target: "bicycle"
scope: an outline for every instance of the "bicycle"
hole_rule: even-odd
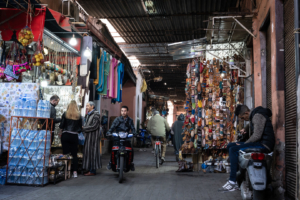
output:
[[[164,163],[162,161],[160,164],[161,156],[161,146],[162,142],[160,141],[160,137],[157,137],[156,135],[155,150],[156,166],[156,168],[159,168],[159,165],[162,164]]]

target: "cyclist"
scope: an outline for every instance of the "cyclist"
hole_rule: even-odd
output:
[[[166,145],[166,131],[170,131],[170,128],[168,122],[167,124],[167,120],[160,116],[159,111],[155,110],[153,115],[147,125],[147,130],[151,133],[153,149],[155,148],[155,140],[153,136],[160,137],[159,139],[163,142],[162,147],[162,159],[161,157],[162,163],[165,161]]]
[[[121,109],[121,116],[115,119],[111,127],[107,133],[108,136],[112,134],[116,129],[117,132],[121,131],[129,133],[131,129],[132,134],[135,135],[136,133],[133,121],[128,115],[129,111],[127,106],[122,106]],[[132,148],[132,163],[131,170],[133,171],[135,170],[133,162],[134,154],[134,152],[130,141],[126,141],[126,146]],[[111,170],[111,160],[107,166],[107,169]]]

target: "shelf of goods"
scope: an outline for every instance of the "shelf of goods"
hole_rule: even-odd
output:
[[[9,143],[6,180],[7,184],[25,185],[42,186],[48,184],[48,170],[50,154],[51,132],[53,124],[53,120],[48,118],[27,117],[21,116],[12,116],[11,119],[10,133],[9,137],[10,141]],[[45,130],[38,130],[37,127],[39,120],[43,120],[46,128]]]
[[[238,70],[233,68],[229,65],[229,58],[222,60],[214,58],[211,60],[207,60],[203,57],[199,59],[197,58],[187,65],[187,74],[185,91],[186,95],[186,99],[184,107],[186,111],[186,116],[184,124],[183,139],[184,143],[181,148],[182,154],[194,153],[196,148],[207,150],[222,150],[226,151],[227,144],[235,140],[234,115],[234,111],[237,104],[242,104],[244,101],[244,94],[243,79],[238,76]],[[210,151],[206,151],[207,153],[211,153]]]

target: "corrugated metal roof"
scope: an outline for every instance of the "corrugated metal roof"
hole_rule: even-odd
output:
[[[171,93],[175,91],[169,91],[170,86],[176,88],[176,93],[180,93],[184,97],[185,74],[186,64],[190,61],[189,59],[181,60],[174,60],[169,51],[168,43],[172,43],[203,38],[207,36],[207,41],[210,42],[211,26],[210,17],[217,16],[225,16],[230,14],[239,15],[252,14],[238,12],[237,4],[237,0],[152,0],[156,12],[150,15],[144,4],[145,0],[78,0],[82,7],[91,15],[97,18],[105,18],[110,22],[126,43],[119,43],[120,48],[129,56],[134,56],[140,61],[142,68],[147,68],[152,72],[149,74],[144,73],[150,87],[154,92]],[[232,20],[229,19],[215,20],[214,43],[228,42],[228,33],[233,28]],[[248,34],[246,31],[242,30],[240,26],[236,25],[234,34],[230,41],[244,41]],[[247,28],[251,28],[251,21],[248,19],[239,19]],[[149,80],[160,75],[163,76],[163,81],[156,83]],[[170,71],[162,73],[161,69],[173,69]],[[163,84],[167,81],[167,85]]]

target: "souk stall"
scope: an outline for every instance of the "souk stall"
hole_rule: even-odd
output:
[[[230,165],[227,163],[228,153],[226,148],[229,143],[235,141],[237,135],[236,128],[236,118],[234,114],[234,110],[238,104],[243,104],[244,100],[244,81],[240,71],[245,71],[245,64],[239,56],[235,55],[232,57],[211,57],[207,59],[204,55],[193,59],[187,66],[186,90],[186,101],[184,106],[186,111],[184,126],[183,139],[184,143],[181,148],[181,155],[201,153],[204,164],[202,168],[211,172],[226,172],[226,166]],[[178,163],[183,170],[190,165],[184,160]],[[213,167],[205,168],[212,165]]]

